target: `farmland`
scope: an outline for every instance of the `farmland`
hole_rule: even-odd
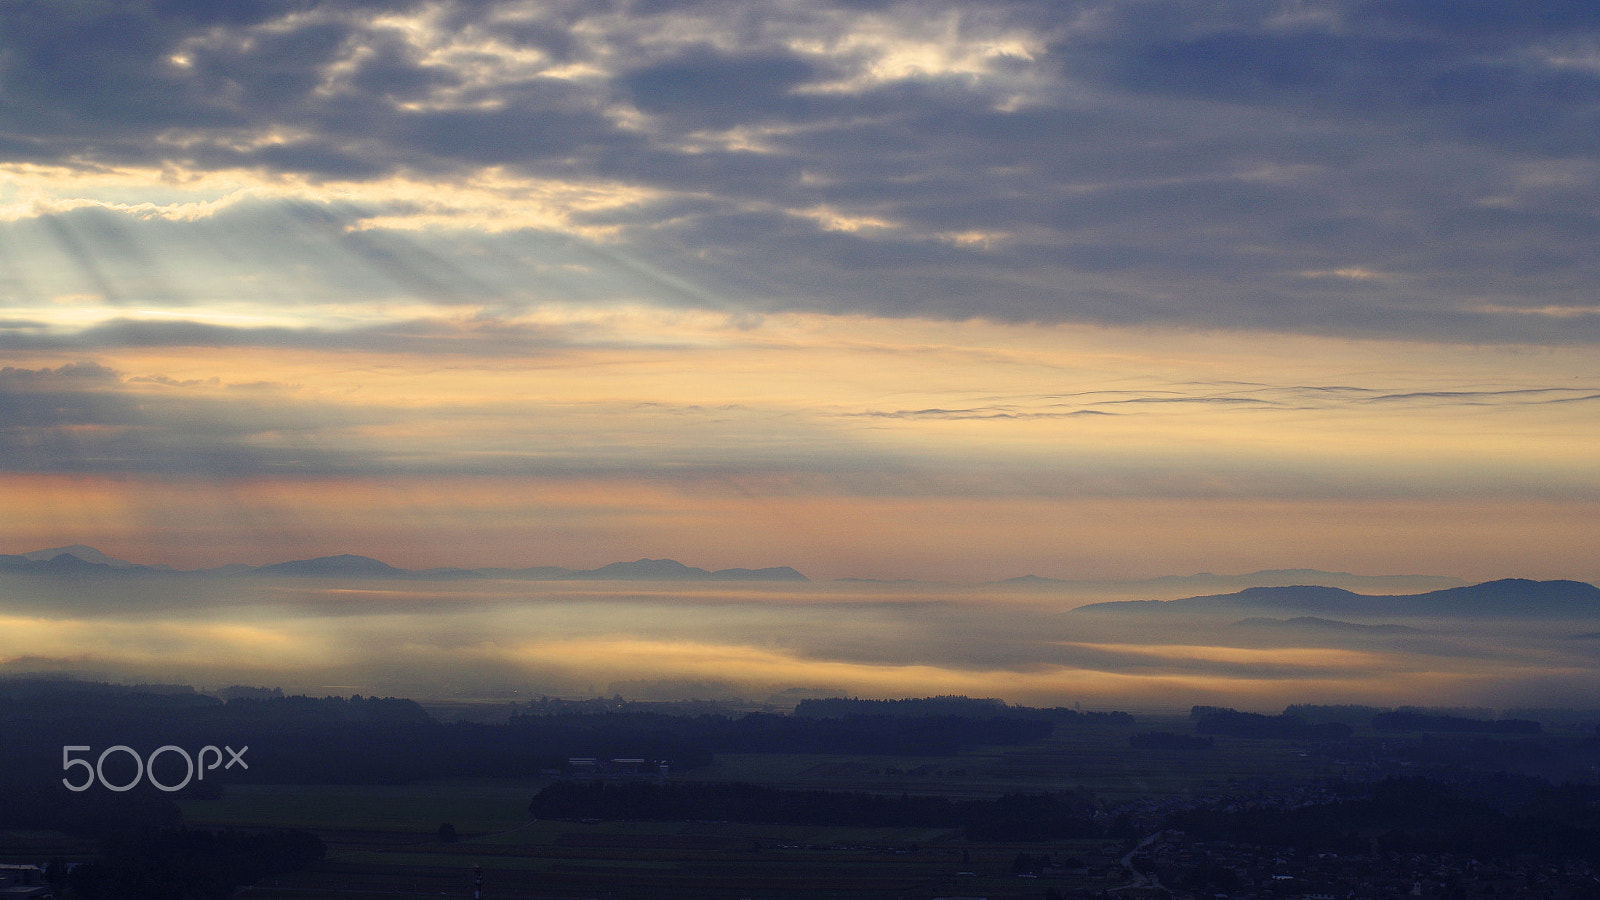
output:
[[[275,898],[471,897],[479,875],[485,899],[928,900],[943,897],[1090,900],[1113,888],[1179,886],[1198,896],[1244,884],[1270,897],[1282,869],[1369,885],[1411,882],[1402,860],[1428,857],[1436,872],[1481,856],[1511,879],[1552,865],[1576,890],[1600,863],[1600,742],[1589,725],[1567,723],[1550,730],[1438,713],[1394,722],[1358,708],[1305,708],[1322,722],[1199,707],[1186,716],[1095,714],[999,706],[997,717],[961,697],[896,702],[837,715],[714,715],[635,708],[621,701],[529,704],[502,723],[440,723],[409,702],[292,698],[210,705],[131,696],[116,719],[40,702],[18,708],[34,725],[0,748],[15,763],[0,820],[0,863],[91,863],[72,871],[72,897],[135,896],[88,888],[192,870],[209,885],[189,896]],[[154,758],[155,734],[188,747],[210,732],[248,748],[248,762],[177,790],[64,790],[59,764],[62,744],[113,745],[112,730],[135,747],[115,761]],[[93,773],[104,785],[133,785],[136,769]],[[224,875],[206,876],[206,865],[224,857],[242,863]],[[683,750],[683,757],[653,754],[646,747]]]
[[[484,897],[569,898],[930,898],[944,895],[1042,899],[1048,889],[1097,891],[1126,882],[1120,843],[1099,839],[1017,843],[968,840],[955,828],[809,826],[718,822],[529,821],[528,802],[550,778],[500,779],[434,779],[400,786],[231,784],[221,799],[184,801],[185,820],[193,825],[239,828],[292,827],[312,830],[329,845],[328,857],[313,869],[260,882],[248,891],[250,898],[343,898],[384,896],[471,896],[473,867],[482,867]],[[1284,784],[1320,777],[1327,768],[1296,749],[1264,742],[1234,741],[1229,752],[1204,755],[1128,749],[1129,724],[1094,724],[1026,746],[984,747],[949,756],[719,753],[710,765],[668,777],[673,782],[744,782],[786,789],[990,799],[1012,792],[1086,790],[1110,804],[1183,792],[1204,792],[1265,778]],[[1020,878],[1012,869],[1019,852],[1081,862],[1075,874]],[[438,828],[448,822],[460,839],[441,842]]]

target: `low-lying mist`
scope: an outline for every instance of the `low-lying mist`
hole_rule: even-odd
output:
[[[435,699],[468,697],[589,696],[618,692],[661,699],[716,695],[765,699],[813,691],[870,697],[968,694],[1031,704],[1181,708],[1200,702],[1270,710],[1292,702],[1515,706],[1590,704],[1600,681],[1600,622],[1559,619],[1478,621],[1456,618],[1357,621],[1300,615],[1179,614],[1177,606],[1134,617],[1075,610],[1097,600],[1128,598],[1122,589],[839,583],[534,582],[511,580],[429,581],[170,577],[145,574],[137,577],[67,578],[10,577],[0,581],[0,673],[55,672],[130,681],[261,685],[317,695],[357,693]]]

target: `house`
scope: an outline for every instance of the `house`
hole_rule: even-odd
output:
[[[45,882],[43,870],[36,866],[28,865],[0,864],[0,900],[33,900],[54,897],[54,887]]]

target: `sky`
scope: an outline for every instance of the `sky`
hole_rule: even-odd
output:
[[[1600,6],[1474,0],[887,2],[864,0],[414,2],[17,0],[0,7],[0,553],[84,542],[120,558],[191,568],[356,552],[402,566],[593,566],[663,556],[710,569],[791,565],[810,576],[982,581],[1021,575],[1100,579],[1300,567],[1359,573],[1600,580],[1594,523],[1600,513],[1600,252]]]

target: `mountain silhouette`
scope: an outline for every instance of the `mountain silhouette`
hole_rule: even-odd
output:
[[[1402,625],[1391,624],[1369,625],[1311,616],[1301,616],[1287,619],[1264,617],[1252,617],[1233,623],[1233,628],[1273,628],[1303,631],[1374,634],[1410,634],[1421,633],[1420,629]]]
[[[596,569],[576,572],[569,576],[576,579],[613,580],[665,580],[704,579],[710,576],[711,572],[701,568],[687,566],[675,560],[643,558],[632,562],[611,563]]]
[[[755,569],[733,568],[714,571],[709,576],[711,580],[749,580],[772,581],[810,581],[803,574],[788,566]]]
[[[56,576],[139,575],[150,573],[169,573],[173,571],[168,567],[154,567],[135,564],[105,556],[91,548],[79,546],[75,548],[58,548],[47,551],[37,551],[28,554],[0,556],[0,568],[12,571],[36,575]],[[81,549],[88,558],[66,551],[70,549]]]
[[[345,577],[361,578],[384,577],[392,578],[405,577],[408,573],[375,559],[356,555],[345,554],[311,559],[289,561],[257,567],[251,571],[251,575],[282,575],[298,577]]]
[[[169,567],[141,565],[109,556],[90,546],[78,544],[68,546],[35,551],[18,555],[22,559],[35,562],[47,562],[68,554],[83,563],[102,565],[114,569],[164,569]]]
[[[1342,589],[1309,585],[1250,588],[1230,594],[1202,596],[1168,601],[1123,601],[1089,604],[1074,611],[1094,615],[1136,616],[1211,615],[1249,616],[1290,613],[1306,616],[1341,618],[1354,617],[1556,618],[1565,617],[1600,617],[1600,589],[1583,581],[1504,579],[1468,586],[1443,589],[1408,595],[1365,595]]]
[[[35,560],[25,564],[24,569],[30,573],[41,574],[76,575],[110,574],[117,570],[106,564],[86,561],[71,553],[62,553],[45,559]]]
[[[1145,590],[1168,597],[1183,596],[1174,592],[1187,591],[1189,596],[1212,595],[1254,587],[1278,587],[1304,585],[1335,587],[1372,594],[1400,594],[1463,586],[1467,583],[1457,578],[1423,575],[1365,575],[1300,568],[1261,570],[1244,574],[1226,575],[1204,572],[1185,575],[1166,575],[1136,579],[1069,579],[1031,574],[982,582],[986,585],[1031,587],[1040,591],[1061,590],[1113,591],[1125,595]]]
[[[238,563],[187,572],[164,566],[148,566],[115,559],[83,544],[19,554],[0,554],[0,570],[48,575],[159,573],[213,577],[265,576],[270,577],[369,578],[436,580],[495,578],[538,580],[617,580],[810,581],[803,574],[788,566],[760,568],[731,568],[714,571],[688,566],[671,559],[641,559],[631,562],[619,562],[586,571],[554,566],[539,566],[520,569],[439,567],[422,570],[405,570],[373,558],[349,554],[286,561],[257,567]]]
[[[1565,580],[1538,581],[1512,578],[1493,581],[1468,587],[1439,590],[1420,596],[1429,598],[1444,608],[1465,615],[1526,615],[1532,613],[1543,615],[1590,615],[1600,610],[1600,588],[1584,582]]]
[[[790,567],[772,567],[759,569],[733,568],[714,571],[688,566],[671,559],[645,559],[628,562],[613,563],[596,569],[572,572],[564,577],[576,580],[716,580],[807,581],[807,577]]]
[[[1062,579],[1027,574],[989,583],[1003,585],[1011,584],[1016,585],[1039,584],[1065,584],[1069,583]]]

